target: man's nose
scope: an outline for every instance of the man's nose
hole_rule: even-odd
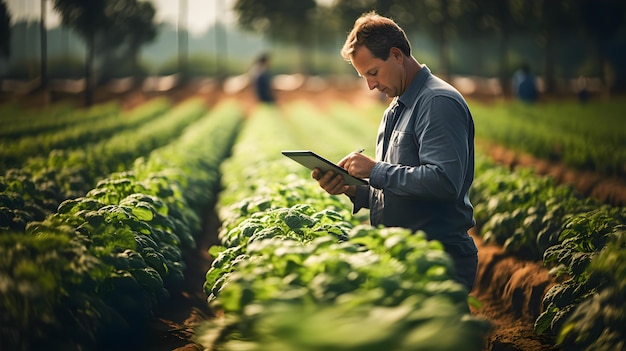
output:
[[[377,82],[374,80],[367,79],[367,82],[369,90],[372,90],[376,88],[377,86]]]

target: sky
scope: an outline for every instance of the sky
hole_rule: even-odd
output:
[[[236,0],[187,0],[188,14],[188,26],[190,33],[195,34],[203,33],[206,29],[214,24],[216,20],[216,14],[219,14],[218,18],[221,23],[234,23],[236,18],[231,8]],[[24,19],[39,20],[41,12],[41,0],[5,0],[9,11],[12,17],[12,23]],[[157,10],[156,18],[157,22],[161,22],[166,21],[174,24],[178,24],[179,0],[145,0],[152,2]],[[53,9],[52,0],[46,0],[47,9],[46,16],[47,28],[55,27],[60,24],[60,16]]]
[[[231,10],[236,0],[187,0],[188,14],[188,26],[190,34],[200,34],[215,23],[216,19],[223,23],[231,24],[236,22],[236,17],[233,11]],[[13,24],[18,20],[26,19],[39,20],[41,12],[41,0],[5,0],[12,17]],[[176,25],[178,21],[179,6],[180,0],[144,0],[152,2],[157,10],[156,16],[157,22],[169,22]],[[60,23],[60,17],[53,9],[52,0],[45,0],[47,5],[46,20],[47,28],[57,27]],[[316,0],[321,4],[330,4],[334,0]]]

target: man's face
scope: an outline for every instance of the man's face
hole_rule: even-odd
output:
[[[366,79],[369,90],[377,89],[389,97],[399,96],[404,90],[402,86],[404,70],[402,64],[403,57],[401,51],[396,48],[391,48],[389,58],[385,61],[374,56],[368,48],[363,46],[357,49],[352,56],[351,62],[359,75]]]

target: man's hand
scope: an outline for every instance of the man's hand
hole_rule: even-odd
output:
[[[342,176],[332,171],[327,171],[326,173],[322,173],[317,167],[312,172],[312,178],[316,179],[321,188],[330,194],[333,195],[345,194],[349,196],[355,196],[356,192],[356,186],[345,185],[345,183]],[[369,178],[372,169],[377,162],[359,152],[353,152],[339,161],[338,165],[347,170],[350,175],[361,178]]]
[[[347,170],[349,174],[355,177],[360,178],[369,178],[371,171],[375,165],[376,161],[365,155],[361,153],[357,152],[353,152],[348,155],[339,161],[338,165],[343,168]]]
[[[316,179],[320,187],[330,194],[333,195],[345,194],[349,196],[354,196],[356,192],[356,186],[345,185],[345,183],[342,176],[332,171],[327,171],[326,173],[322,173],[317,167],[312,172],[312,178]]]

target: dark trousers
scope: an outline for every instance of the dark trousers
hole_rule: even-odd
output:
[[[473,288],[476,277],[478,261],[477,253],[467,255],[463,255],[456,253],[449,253],[454,262],[455,274],[456,280],[463,284],[468,290],[469,293]]]

